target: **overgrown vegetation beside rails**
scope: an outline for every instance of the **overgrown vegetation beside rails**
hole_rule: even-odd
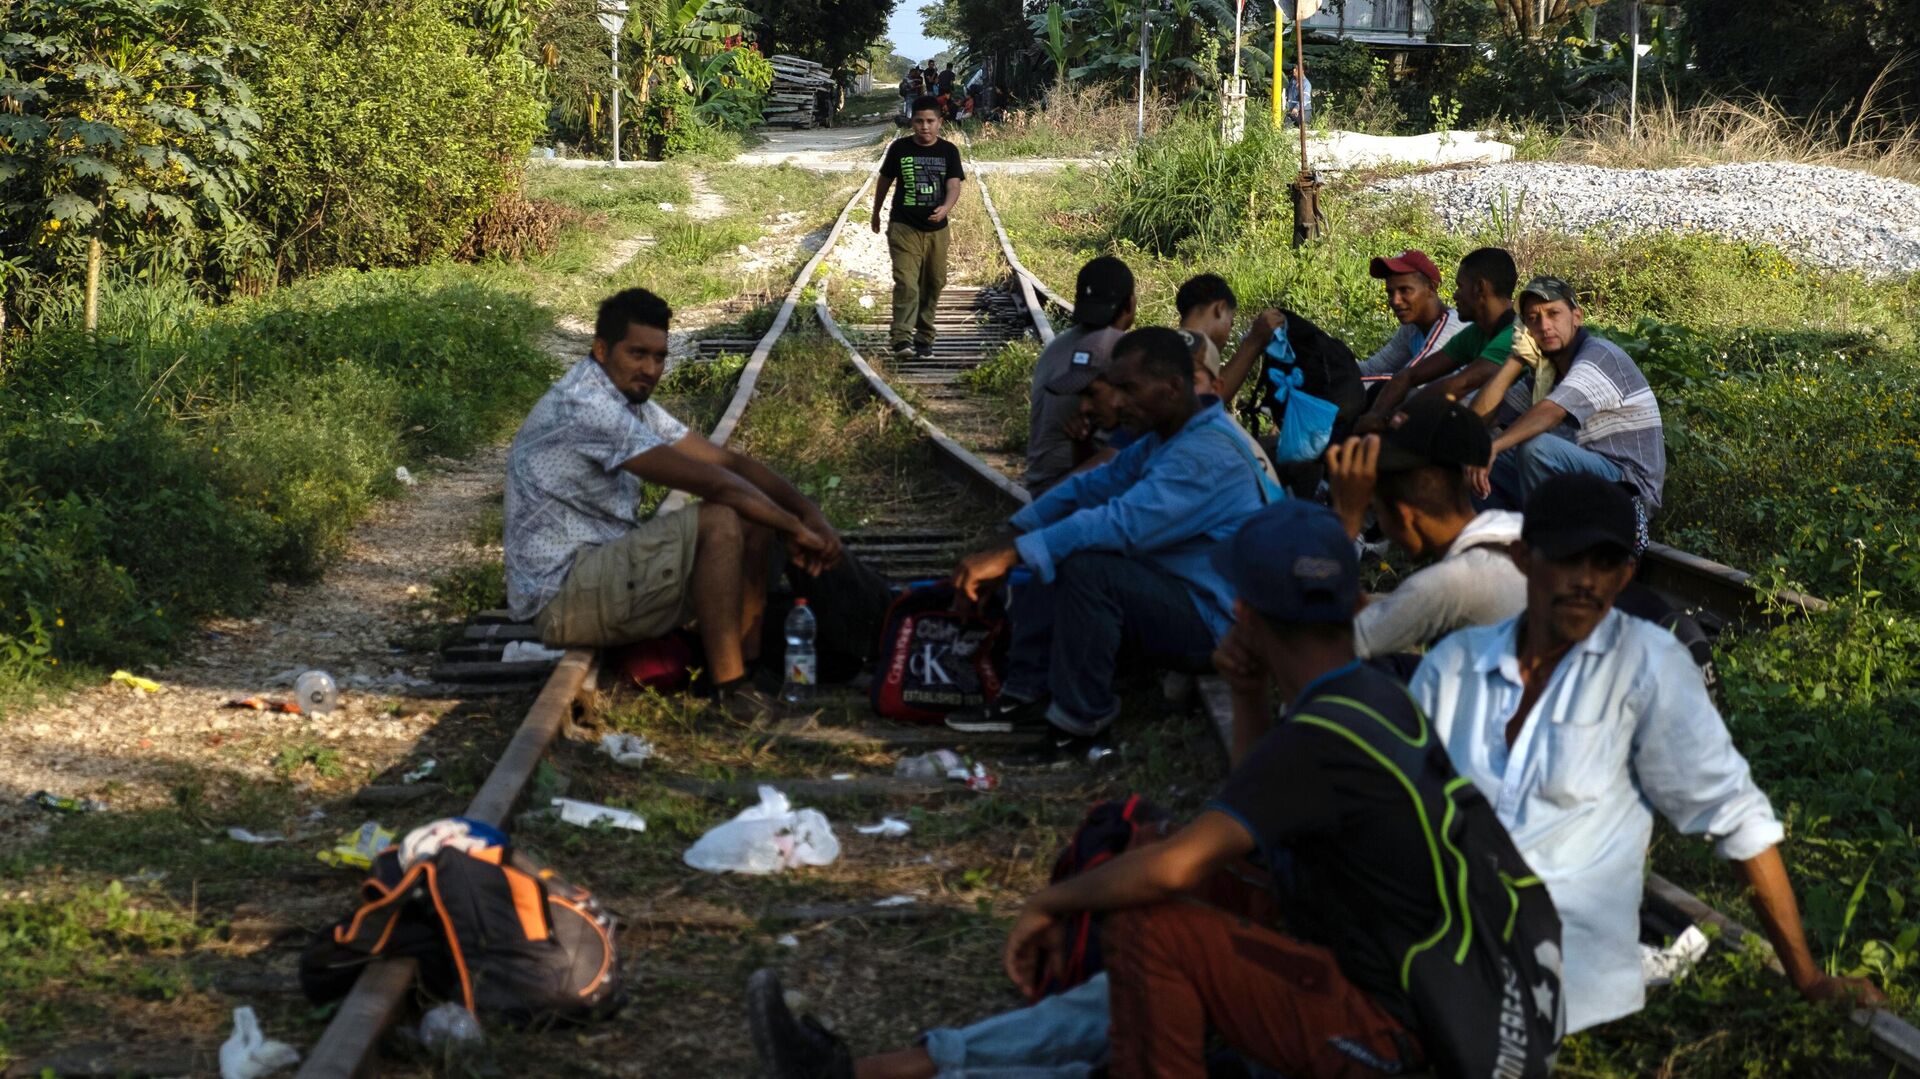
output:
[[[0,569],[0,688],[29,682],[74,663],[124,664],[156,657],[208,615],[249,608],[273,579],[308,577],[340,546],[359,512],[394,485],[394,466],[434,455],[463,453],[510,428],[555,374],[553,362],[534,343],[551,316],[520,295],[470,283],[456,267],[324,275],[260,298],[214,309],[195,301],[182,284],[110,291],[97,340],[69,331],[39,334],[9,358],[0,412]]]
[[[1041,99],[1009,109],[1003,119],[989,123],[970,121],[966,124],[974,155],[985,160],[1093,157],[1129,149],[1136,143],[1139,119],[1136,102],[1119,97],[1105,87],[1086,84],[1071,84],[1049,89]],[[1149,100],[1145,122],[1148,132],[1157,132],[1169,124],[1175,110],[1166,100],[1156,96]]]

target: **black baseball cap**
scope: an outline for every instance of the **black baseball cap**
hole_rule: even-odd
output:
[[[1050,394],[1068,396],[1079,394],[1111,368],[1113,347],[1121,335],[1114,331],[1108,330],[1091,334],[1077,342],[1078,347],[1071,355],[1067,369],[1048,382],[1044,388]]]
[[[1135,284],[1133,275],[1124,262],[1114,256],[1099,256],[1085,264],[1078,273],[1072,319],[1081,325],[1101,327],[1110,325],[1134,294]]]
[[[1210,556],[1239,599],[1268,619],[1283,623],[1342,623],[1353,618],[1360,591],[1356,549],[1339,519],[1329,508],[1300,499],[1288,499],[1266,506],[1249,517],[1234,535],[1216,545]]]
[[[1554,476],[1541,483],[1526,500],[1521,538],[1529,548],[1550,559],[1562,559],[1600,547],[1615,547],[1631,558],[1639,559],[1647,543],[1645,510],[1640,501],[1619,484],[1591,474],[1571,473]]]
[[[1491,437],[1482,418],[1454,398],[1435,390],[1418,395],[1394,416],[1381,436],[1382,442],[1377,468],[1381,472],[1402,472],[1425,466],[1456,467],[1486,467],[1492,454]]]

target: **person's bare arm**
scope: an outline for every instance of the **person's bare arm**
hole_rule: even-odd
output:
[[[1366,513],[1371,504],[1377,480],[1381,441],[1378,435],[1348,438],[1344,443],[1330,447],[1326,452],[1326,458],[1331,506],[1351,538],[1359,538],[1364,528]]]
[[[944,221],[960,197],[963,181],[956,178],[948,178],[945,183],[945,196],[943,202],[928,214],[929,222],[938,223]]]
[[[1868,979],[1831,976],[1823,972],[1815,961],[1806,942],[1797,903],[1778,847],[1771,847],[1758,856],[1736,863],[1753,892],[1751,905],[1795,989],[1808,1001],[1838,1003],[1859,1006],[1879,1006],[1887,1002],[1883,993]]]
[[[1036,995],[1045,974],[1060,975],[1063,956],[1060,916],[1077,912],[1123,909],[1153,904],[1197,887],[1221,867],[1254,851],[1255,838],[1237,821],[1225,813],[1210,811],[1164,841],[1137,847],[1104,864],[1045,889],[1028,900],[1010,934],[1003,953],[1004,967],[1014,983],[1030,997]]]
[[[779,474],[752,457],[716,444],[697,432],[690,431],[673,446],[687,456],[720,467],[747,481],[778,505],[803,523],[826,543],[823,568],[831,568],[841,558],[841,543],[837,533],[828,522],[819,507]]]
[[[874,203],[871,218],[871,227],[873,232],[879,233],[883,230],[884,212],[887,195],[892,183],[891,178],[883,174],[876,178]]]
[[[1480,389],[1470,404],[1473,411],[1489,423],[1493,420],[1505,396],[1511,388],[1526,372],[1528,364],[1516,357],[1506,361],[1500,368]]]
[[[776,503],[758,488],[730,470],[681,452],[673,445],[652,448],[624,462],[621,467],[644,481],[684,492],[706,501],[731,508],[743,518],[771,529],[790,538],[801,555],[816,560],[824,555],[827,541],[815,533],[799,518]]]
[[[1448,393],[1457,398],[1464,397],[1493,376],[1496,365],[1473,358],[1449,366],[1446,361],[1452,358],[1445,350],[1421,363],[1404,368],[1393,376],[1383,387],[1374,404],[1356,425],[1356,434],[1379,433],[1415,388],[1445,379],[1434,392]]]
[[[1219,379],[1221,401],[1230,403],[1235,399],[1274,333],[1285,325],[1284,313],[1269,307],[1256,315],[1232,356],[1223,367]]]
[[[1211,657],[1216,671],[1227,684],[1231,693],[1232,735],[1230,750],[1230,768],[1237,768],[1254,746],[1271,728],[1273,715],[1269,673],[1252,651],[1241,641],[1237,622],[1224,636]]]

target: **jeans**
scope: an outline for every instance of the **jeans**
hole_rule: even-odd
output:
[[[911,341],[916,344],[931,345],[936,337],[936,314],[939,298],[946,284],[950,228],[926,232],[900,221],[890,222],[886,233],[891,259],[893,284],[890,343],[895,346]]]
[[[1037,699],[1042,678],[1053,699],[1047,718],[1065,732],[1085,736],[1097,734],[1117,716],[1120,707],[1112,685],[1121,653],[1157,660],[1187,671],[1208,671],[1215,640],[1183,582],[1142,561],[1107,552],[1083,551],[1061,561],[1051,585],[1035,581],[1013,598],[1013,627],[1007,689],[1016,698]]]
[[[1082,1079],[1092,1074],[1107,1059],[1109,1019],[1107,977],[1103,972],[1074,988],[1018,1010],[997,1015],[962,1029],[941,1028],[927,1032],[922,1043],[944,1079]]]
[[[1539,484],[1554,475],[1583,473],[1595,475],[1610,481],[1621,482],[1625,475],[1616,463],[1559,435],[1543,433],[1505,451],[1495,461],[1489,477],[1492,492],[1484,507],[1518,511],[1522,510],[1526,499]]]

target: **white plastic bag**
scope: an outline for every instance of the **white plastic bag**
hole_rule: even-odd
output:
[[[761,803],[747,809],[731,821],[711,829],[686,852],[683,860],[691,867],[705,871],[767,874],[802,865],[823,866],[836,861],[841,847],[825,815],[814,809],[793,810],[786,796],[771,786],[760,786]]]
[[[219,1059],[222,1079],[255,1079],[300,1062],[299,1052],[282,1042],[266,1040],[252,1007],[242,1006],[234,1010],[234,1033],[220,1048]]]

